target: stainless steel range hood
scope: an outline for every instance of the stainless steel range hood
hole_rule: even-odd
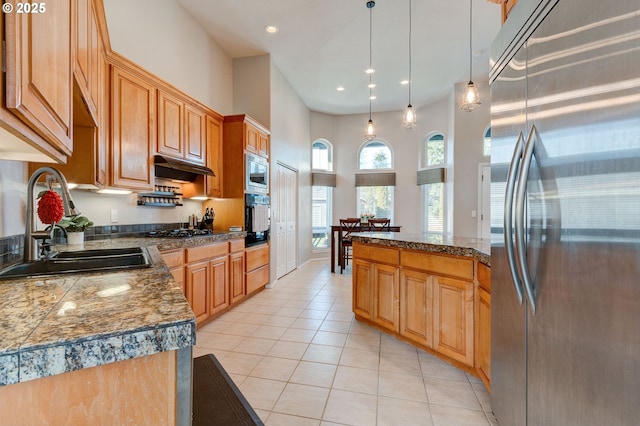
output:
[[[192,182],[200,175],[204,175],[215,176],[214,172],[208,167],[196,165],[186,162],[186,161],[160,155],[154,155],[155,173],[155,177],[164,178],[183,181]]]

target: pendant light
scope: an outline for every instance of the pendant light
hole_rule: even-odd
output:
[[[412,0],[409,0],[409,39],[408,43],[409,49],[409,64],[408,87],[409,103],[403,114],[402,126],[406,128],[410,129],[416,126],[416,117],[415,112],[411,104],[411,90],[412,76],[411,72],[412,68],[411,44],[412,28]]]
[[[464,96],[463,101],[461,108],[463,111],[470,112],[474,110],[481,104],[478,90],[472,80],[472,0],[469,1],[470,6],[469,21],[469,57],[470,75],[469,82],[466,89]]]
[[[371,112],[372,90],[373,85],[372,82],[372,75],[374,71],[372,67],[372,10],[375,5],[375,1],[367,1],[366,6],[370,10],[369,41],[369,67],[366,72],[369,76],[369,119],[367,124],[366,131],[364,136],[366,140],[372,140],[376,138],[375,132],[375,128],[372,119]]]

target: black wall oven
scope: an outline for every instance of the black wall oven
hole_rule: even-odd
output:
[[[249,193],[245,194],[245,229],[247,233],[245,240],[245,247],[266,243],[269,241],[270,225],[270,197],[266,195]]]

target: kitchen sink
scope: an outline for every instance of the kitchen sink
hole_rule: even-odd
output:
[[[9,267],[0,271],[0,279],[9,279],[22,277],[68,273],[77,273],[103,271],[123,270],[150,267],[152,264],[146,248],[140,247],[132,247],[130,248],[104,249],[59,252],[55,257],[44,260],[23,262]]]

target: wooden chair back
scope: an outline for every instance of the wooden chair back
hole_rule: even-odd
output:
[[[360,224],[360,219],[358,218],[348,218],[344,219],[340,219],[339,221],[340,223],[340,227],[343,239],[350,234],[356,230],[356,229]]]
[[[390,219],[386,218],[372,218],[374,219],[369,219],[369,225],[377,231],[389,231],[390,229]]]

